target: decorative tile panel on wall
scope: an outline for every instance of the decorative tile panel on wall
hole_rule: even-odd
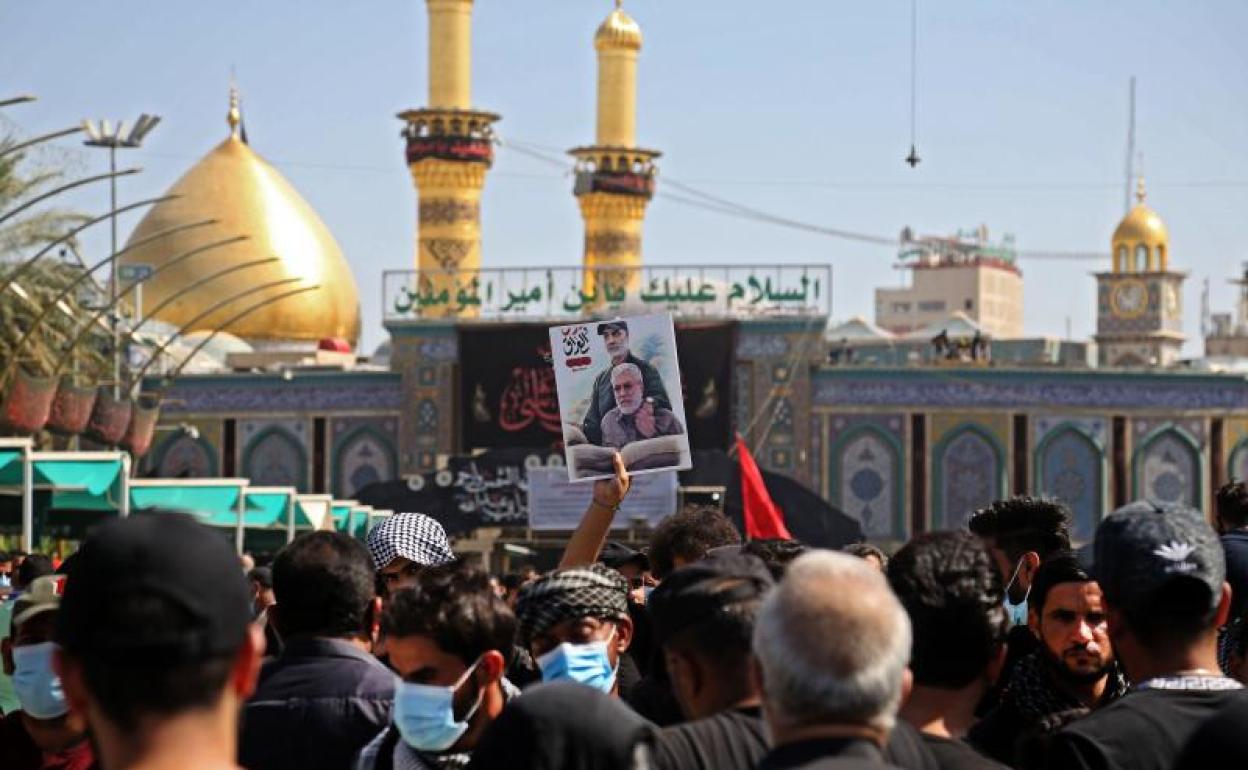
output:
[[[1243,410],[1248,400],[1248,382],[1241,377],[1158,374],[1153,375],[1086,372],[1019,372],[980,370],[933,371],[918,369],[840,370],[825,367],[814,372],[813,403],[826,407],[864,406],[923,407],[979,409],[996,408],[1016,410],[1056,408],[1105,409]]]
[[[1173,422],[1160,422],[1138,421],[1133,425],[1134,447],[1132,463],[1133,497],[1137,499],[1149,499],[1166,503],[1180,503],[1203,509],[1204,444],[1205,440],[1204,421],[1198,419]]]
[[[220,475],[220,449],[222,441],[222,425],[219,420],[203,419],[199,420],[186,420],[160,426],[153,448],[143,460],[144,474],[160,478],[208,478]],[[199,437],[195,439],[188,435],[179,427],[184,424],[198,431]]]
[[[1225,423],[1225,440],[1227,468],[1227,480],[1248,480],[1248,418],[1226,418]]]
[[[1045,415],[1035,418],[1032,449],[1034,466],[1034,493],[1057,499],[1069,507],[1073,516],[1072,536],[1077,542],[1088,542],[1093,536],[1097,525],[1106,512],[1108,489],[1107,448],[1110,427],[1108,419],[1097,417]]]
[[[931,415],[931,498],[932,506],[930,530],[955,530],[964,528],[973,512],[1006,495],[1010,427],[1008,414],[976,414],[978,415],[937,414]]]
[[[395,480],[399,476],[396,450],[399,417],[388,417],[355,417],[337,418],[331,421],[331,430],[333,495],[343,499],[353,499],[359,491],[372,482]]]
[[[904,486],[904,422],[904,415],[834,415],[830,417],[829,444],[829,500],[836,506],[860,522],[865,535],[871,540],[905,540],[908,536],[905,513]]]
[[[168,393],[162,412],[166,414],[220,414],[227,415],[281,412],[292,413],[329,412],[337,410],[385,410],[398,408],[401,403],[401,385],[392,375],[374,373],[354,374],[343,373],[331,377],[299,376],[290,382],[271,377],[267,378],[239,376],[232,382],[203,381],[192,379],[176,383]]]
[[[396,445],[397,475],[428,471],[434,469],[439,454],[449,454],[455,450],[454,421],[452,413],[454,405],[454,372],[460,349],[457,329],[452,323],[444,326],[424,326],[393,335],[392,368],[402,374],[402,401]]]
[[[309,488],[311,445],[311,423],[306,420],[274,420],[270,421],[248,420],[238,422],[239,442],[241,449],[240,475],[250,479],[253,486],[293,486],[305,493]]]

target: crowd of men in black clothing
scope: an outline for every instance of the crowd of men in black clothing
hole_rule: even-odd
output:
[[[891,555],[863,544],[842,552],[808,549],[793,541],[743,541],[718,511],[691,507],[660,524],[644,554],[605,540],[630,480],[620,467],[614,479],[596,483],[594,501],[554,571],[497,580],[454,554],[441,526],[423,514],[395,514],[370,533],[366,544],[332,531],[303,534],[278,553],[271,566],[242,571],[226,540],[181,513],[137,515],[100,526],[57,574],[25,575],[2,652],[23,709],[0,719],[0,769],[438,770],[444,768],[731,770],[807,768],[1207,768],[1248,766],[1244,601],[1248,594],[1248,487],[1234,482],[1218,492],[1213,527],[1193,508],[1139,501],[1104,518],[1092,543],[1071,551],[1069,513],[1058,502],[1022,497],[1002,500],[972,515],[968,531],[920,534]]]

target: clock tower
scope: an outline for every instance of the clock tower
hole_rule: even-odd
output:
[[[1182,284],[1187,274],[1168,270],[1168,233],[1160,217],[1145,204],[1145,186],[1141,177],[1136,192],[1137,203],[1119,224],[1112,237],[1112,271],[1095,274],[1098,285],[1097,343],[1099,365],[1103,367],[1131,367],[1170,366],[1178,360],[1184,339],[1182,331]]]

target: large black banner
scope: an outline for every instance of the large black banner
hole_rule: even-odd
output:
[[[677,325],[676,339],[684,396],[684,408],[691,448],[695,450],[727,449],[731,440],[731,410],[733,402],[732,390],[736,323],[715,323],[703,325]]]
[[[460,403],[465,405],[462,446],[466,449],[519,447],[559,447],[562,439],[554,373],[550,360],[548,325],[539,324],[510,324],[494,326],[460,327]],[[732,385],[736,325],[732,322],[676,326],[676,340],[690,440],[692,449],[725,449],[730,442]]]
[[[468,449],[515,447],[556,447],[561,440],[560,416],[556,392],[554,372],[550,362],[548,326],[539,324],[510,324],[460,328],[460,373],[461,401],[467,410],[463,417],[463,448]]]

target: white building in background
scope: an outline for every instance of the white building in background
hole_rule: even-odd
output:
[[[1012,237],[1008,236],[999,244],[989,243],[987,228],[982,226],[973,233],[960,232],[952,237],[925,236],[915,239],[907,229],[903,234],[899,267],[910,272],[909,286],[894,289],[880,288],[875,291],[875,325],[896,334],[906,334],[937,325],[957,313],[964,314],[989,336],[998,339],[1023,337],[1023,277],[1017,263]]]

